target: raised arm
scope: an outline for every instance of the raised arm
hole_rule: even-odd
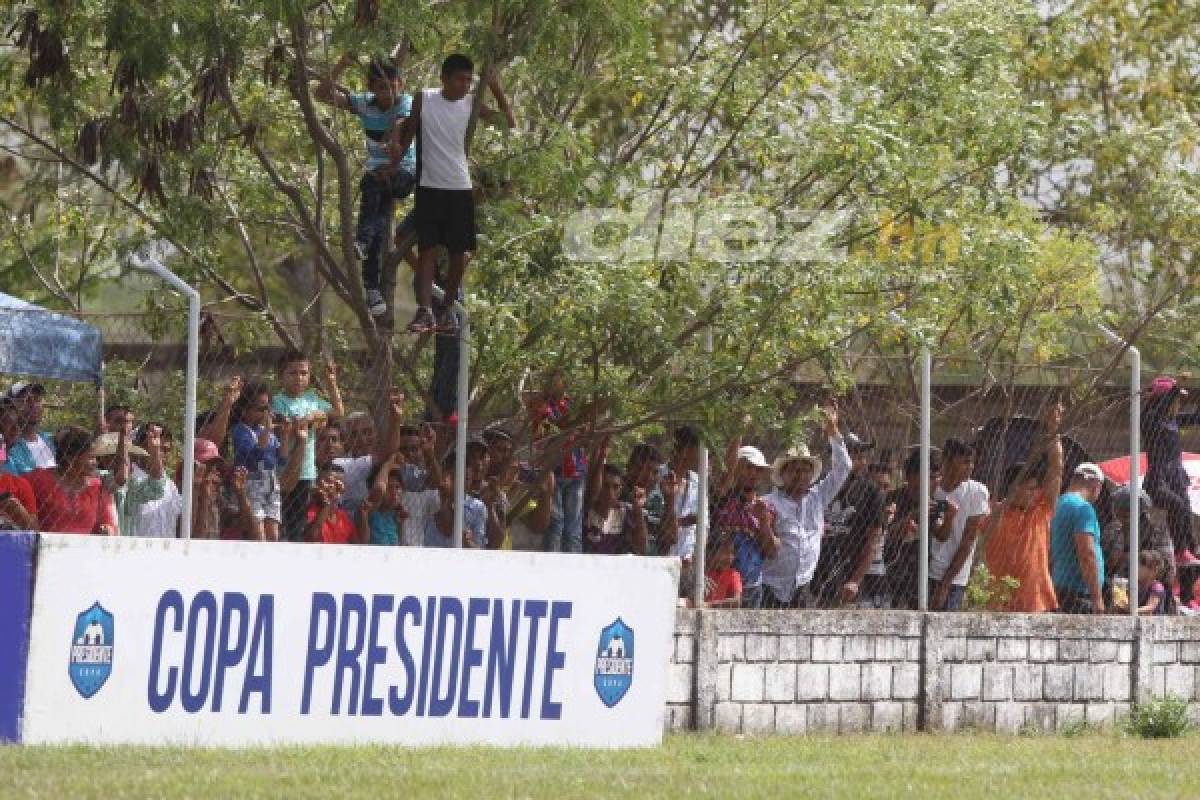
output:
[[[331,407],[329,416],[334,419],[340,419],[345,417],[345,410],[343,401],[337,378],[337,365],[331,360],[325,361],[325,374]]]
[[[594,449],[590,456],[584,498],[584,509],[588,508],[594,498],[598,495],[603,479],[604,466],[607,462],[610,440],[610,436],[606,435],[598,440]]]
[[[427,473],[426,488],[441,490],[443,482],[443,472],[441,462],[437,457],[436,449],[437,445],[437,433],[429,423],[424,423],[421,428],[420,442]]]
[[[376,451],[372,455],[374,464],[386,463],[399,450],[404,409],[405,395],[401,390],[391,390],[389,394],[389,413],[387,430],[385,436],[377,441]]]
[[[227,437],[230,418],[232,408],[242,390],[243,384],[241,376],[234,375],[224,390],[221,402],[213,418],[197,432],[196,436],[214,442],[219,448]]]
[[[817,484],[817,494],[822,507],[828,506],[842,489],[851,471],[851,461],[840,431],[837,403],[830,403],[825,410],[825,432],[831,447],[831,465],[829,474]]]
[[[1048,411],[1044,422],[1047,439],[1046,448],[1047,467],[1041,490],[1047,502],[1053,507],[1057,501],[1062,487],[1062,476],[1064,464],[1064,453],[1059,433],[1063,412],[1063,407],[1056,403]]]
[[[319,101],[340,109],[349,109],[351,105],[349,94],[345,89],[339,86],[337,82],[346,69],[355,61],[349,54],[345,54],[336,63],[327,77],[323,78],[318,84],[312,96]]]

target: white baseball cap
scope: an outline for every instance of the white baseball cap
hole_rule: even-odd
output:
[[[744,446],[738,449],[738,456],[739,460],[743,460],[755,467],[767,469],[769,466],[761,450],[752,446]]]
[[[1089,462],[1084,462],[1077,466],[1074,471],[1075,476],[1098,482],[1103,482],[1105,478],[1103,471],[1097,464]]]

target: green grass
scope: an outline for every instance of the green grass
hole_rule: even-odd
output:
[[[758,739],[684,735],[670,736],[661,749],[623,751],[446,749],[408,750],[380,747],[229,751],[168,749],[0,747],[0,797],[78,798],[155,797],[311,797],[334,800],[356,797],[462,797],[474,800],[514,797],[660,797],[705,796],[746,798],[819,797],[1019,798],[1034,797],[1139,798],[1188,796],[1197,739],[1151,742],[1105,733],[1068,738],[1051,736],[1013,737],[982,735]]]

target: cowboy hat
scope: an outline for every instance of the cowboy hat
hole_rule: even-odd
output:
[[[812,466],[814,476],[819,475],[822,469],[822,463],[820,459],[812,455],[807,445],[802,443],[792,447],[776,458],[772,466],[772,481],[777,486],[782,486],[784,482],[782,474],[783,467],[788,463],[795,461],[806,461]]]

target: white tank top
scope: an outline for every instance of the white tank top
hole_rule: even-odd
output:
[[[424,89],[422,93],[422,106],[420,118],[419,186],[429,188],[455,190],[468,190],[472,188],[465,150],[465,135],[474,100],[472,92],[455,102],[450,102],[444,98],[440,89]]]

